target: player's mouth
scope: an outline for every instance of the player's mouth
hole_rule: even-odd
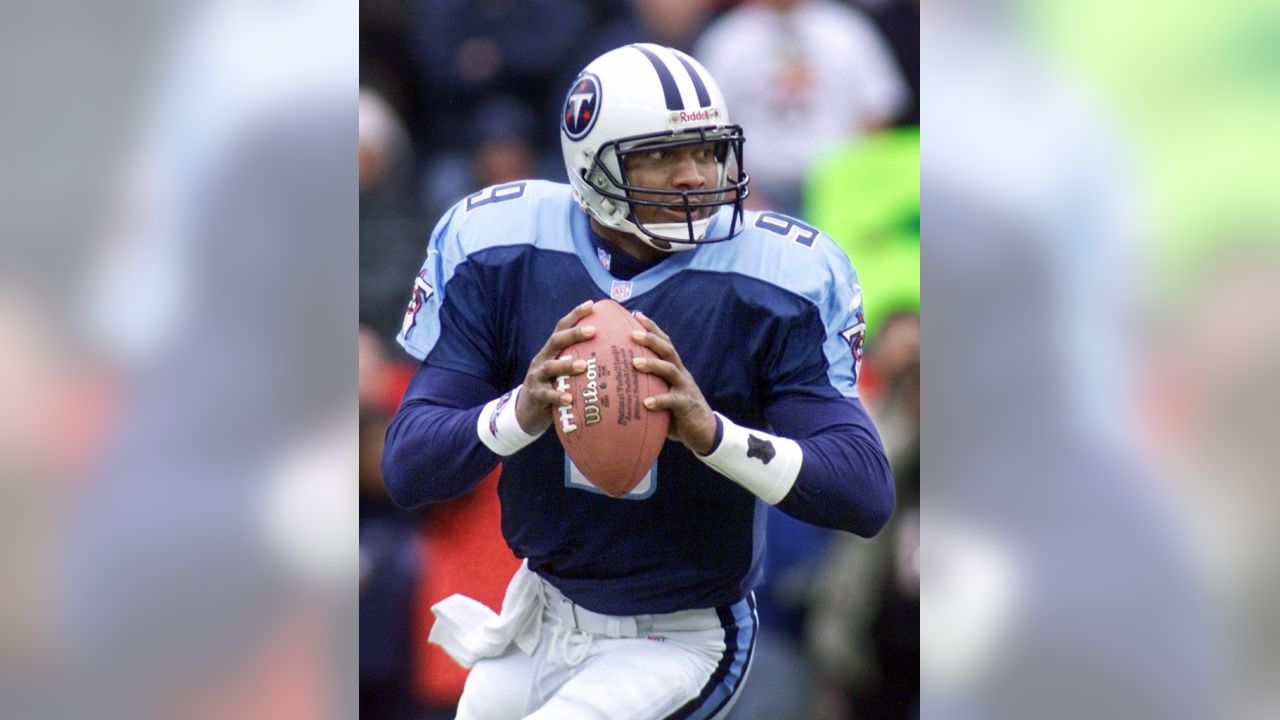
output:
[[[662,208],[658,211],[656,219],[660,222],[666,222],[685,223],[688,219],[684,211],[667,208]],[[699,220],[707,218],[711,211],[710,207],[702,206],[704,207],[692,207],[690,213],[693,220]]]

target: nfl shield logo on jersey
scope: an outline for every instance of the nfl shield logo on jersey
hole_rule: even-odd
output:
[[[633,284],[629,281],[614,281],[611,288],[611,298],[620,302],[631,298]]]

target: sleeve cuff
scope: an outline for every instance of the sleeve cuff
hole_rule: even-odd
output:
[[[722,443],[724,430],[724,426],[723,421],[718,413],[714,413],[716,420],[716,429],[712,447],[706,454],[698,454],[699,459],[703,459],[715,453]]]
[[[739,426],[717,412],[717,439],[711,453],[699,458],[705,463],[771,505],[776,505],[789,493],[797,478],[803,459],[803,449],[793,440]]]
[[[518,386],[511,391],[489,402],[482,408],[477,423],[477,433],[482,443],[497,455],[504,457],[512,455],[530,444],[543,434],[545,430],[533,435],[528,434],[520,426],[516,417],[515,407],[522,386]]]

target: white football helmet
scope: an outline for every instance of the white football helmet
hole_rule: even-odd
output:
[[[598,223],[630,233],[650,246],[666,252],[691,249],[695,244],[728,240],[742,231],[743,203],[748,194],[749,178],[742,165],[743,134],[741,127],[731,124],[722,93],[703,65],[678,50],[652,44],[635,44],[609,51],[586,66],[568,91],[560,120],[562,151],[569,179],[579,203]],[[646,188],[628,183],[625,158],[629,153],[703,144],[714,146],[718,172],[717,186],[694,189]],[[661,207],[683,214],[684,222],[642,222],[633,210],[642,205]],[[731,222],[715,237],[705,237],[713,213],[722,206],[732,206]],[[659,200],[636,198],[637,193],[665,195]]]

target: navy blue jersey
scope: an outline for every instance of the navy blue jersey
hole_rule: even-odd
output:
[[[444,416],[410,416],[411,388],[389,434],[385,473],[418,500],[445,499],[481,478],[436,478],[451,457],[468,458],[467,476],[501,460],[481,444],[474,430],[480,404],[519,384],[558,320],[583,300],[613,297],[630,310],[641,310],[667,332],[712,409],[742,425],[805,441],[802,473],[780,508],[810,522],[874,534],[892,506],[892,488],[879,439],[857,400],[856,377],[863,328],[860,290],[852,268],[840,249],[815,229],[773,213],[747,213],[745,232],[734,240],[676,253],[625,282],[612,276],[568,185],[533,180],[489,188],[458,203],[434,230],[398,340],[423,363],[425,378],[457,378],[456,385],[477,389]],[[711,469],[677,441],[667,441],[649,478],[622,500],[599,493],[575,472],[554,431],[504,460],[500,486],[503,533],[514,552],[574,601],[600,613],[637,614],[726,605],[742,598],[758,578],[764,531],[765,504],[740,486]],[[842,428],[841,446],[832,451],[822,443],[834,425]],[[427,389],[426,409],[448,405]],[[713,223],[728,221],[727,209]]]

